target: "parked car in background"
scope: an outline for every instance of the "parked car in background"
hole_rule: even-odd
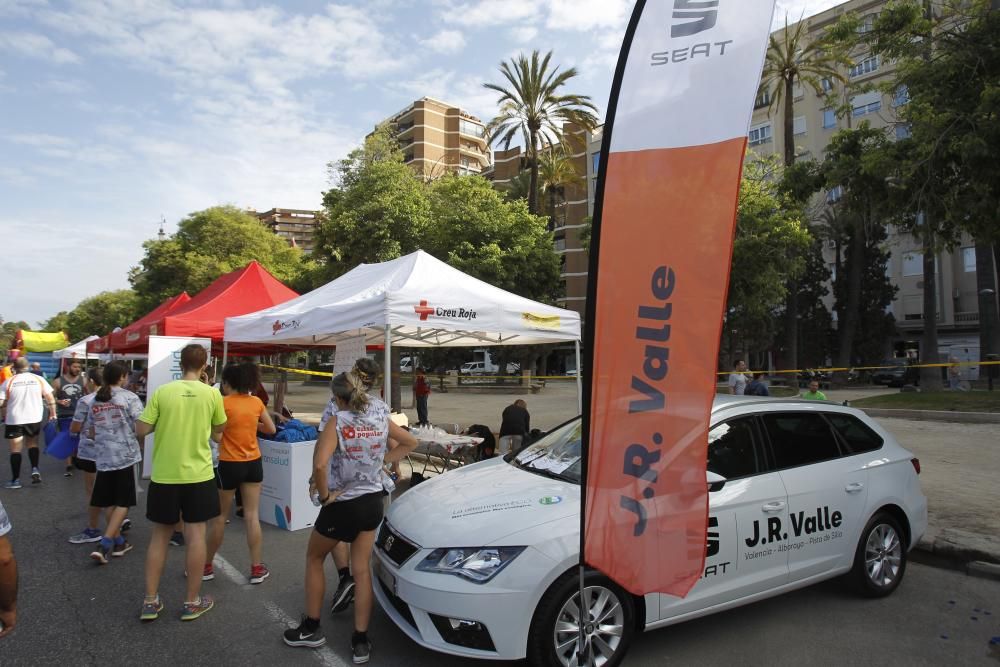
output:
[[[912,365],[907,359],[896,358],[882,361],[879,366],[885,367],[876,370],[871,374],[873,384],[884,384],[890,387],[901,387],[907,384],[919,385],[919,370]]]
[[[477,375],[479,376],[497,373],[499,369],[496,365],[490,362],[478,361],[468,362],[462,365],[459,370],[459,375]]]

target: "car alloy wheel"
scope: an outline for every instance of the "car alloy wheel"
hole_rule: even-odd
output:
[[[893,527],[885,523],[880,523],[869,532],[865,547],[865,567],[867,575],[872,584],[880,588],[891,586],[899,576],[902,563],[902,545],[898,534]]]
[[[584,593],[583,637],[587,656],[586,664],[599,667],[611,661],[621,645],[624,632],[625,614],[621,601],[615,592],[603,586],[586,586]],[[553,638],[556,655],[563,666],[568,667],[578,664],[577,657],[580,646],[580,632],[581,618],[579,601],[580,597],[578,593],[566,601],[558,613],[553,631]]]

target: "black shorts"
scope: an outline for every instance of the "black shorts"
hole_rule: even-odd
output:
[[[129,466],[118,470],[108,471],[98,471],[95,482],[90,502],[91,507],[132,507],[136,505],[136,491],[134,471],[134,466]]]
[[[5,432],[4,437],[8,439],[13,439],[21,437],[37,437],[41,431],[42,427],[42,422],[31,424],[23,424],[19,425],[5,424]]]
[[[338,541],[353,542],[361,532],[373,531],[377,529],[383,518],[383,492],[375,492],[349,500],[332,502],[321,509],[314,526],[315,531],[324,537]]]
[[[239,488],[240,484],[259,483],[263,481],[262,457],[249,461],[228,461],[220,460],[217,470],[218,488],[225,490],[234,490]]]
[[[89,473],[97,473],[96,463],[94,461],[82,459],[76,456],[72,456],[72,461],[75,467],[79,470]]]
[[[151,481],[147,492],[147,505],[146,518],[155,523],[171,525],[182,519],[189,523],[201,523],[220,515],[219,497],[214,478],[203,482],[183,484],[164,484]]]

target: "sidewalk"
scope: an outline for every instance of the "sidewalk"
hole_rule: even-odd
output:
[[[877,417],[878,421],[921,461],[921,485],[929,501],[929,528],[919,548],[928,555],[960,564],[976,561],[1000,563],[1000,450],[997,424],[956,423]],[[429,414],[433,424],[455,423],[464,426],[479,422],[498,430],[502,409],[518,398],[527,401],[532,427],[548,430],[578,414],[575,380],[548,383],[541,393],[518,396],[452,393],[435,393],[430,397]],[[289,387],[287,402],[297,418],[317,423],[329,396],[328,388],[307,386],[292,382]],[[825,392],[830,400],[838,403],[897,390],[874,388],[870,389],[833,389]],[[404,387],[403,405],[411,405],[409,387]],[[415,409],[404,409],[412,422],[416,420]]]

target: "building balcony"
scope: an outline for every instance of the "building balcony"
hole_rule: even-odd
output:
[[[980,321],[978,310],[977,312],[955,312],[955,325],[978,325]]]

